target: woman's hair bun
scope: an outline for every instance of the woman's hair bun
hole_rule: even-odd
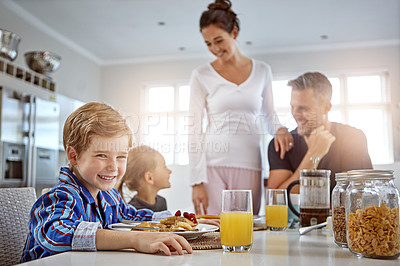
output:
[[[208,9],[211,10],[220,10],[229,11],[232,5],[231,1],[229,0],[217,0],[213,3],[208,5]]]
[[[200,30],[201,30],[210,25],[215,25],[229,33],[231,33],[236,26],[239,32],[239,20],[235,12],[231,8],[232,4],[230,0],[215,0],[215,2],[209,5],[207,10],[202,13],[200,20]]]

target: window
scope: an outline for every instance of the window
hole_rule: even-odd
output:
[[[144,95],[144,102],[145,102],[141,119],[141,135],[144,137],[141,143],[149,146],[159,151],[164,157],[167,164],[187,165],[189,161],[188,154],[188,136],[187,121],[189,110],[189,104],[190,86],[181,84],[176,84],[169,86],[158,86],[146,87]]]
[[[388,91],[387,81],[387,73],[377,73],[370,75],[345,75],[328,78],[333,86],[332,103],[332,108],[329,114],[329,120],[333,122],[340,122],[361,129],[367,137],[369,153],[373,164],[393,163],[393,158],[391,120]],[[287,86],[288,80],[278,80],[273,82],[273,90],[275,106],[281,123],[290,129],[294,129],[297,126],[290,112],[290,98],[291,88]]]
[[[393,163],[392,139],[389,91],[386,73],[375,73],[368,75],[349,75],[333,76],[329,78],[333,87],[332,100],[332,108],[329,114],[329,120],[350,125],[363,130],[367,138],[369,152],[373,164]],[[156,149],[162,153],[166,160],[167,164],[187,165],[189,161],[188,154],[188,123],[190,87],[185,84],[175,84],[166,86],[150,86],[145,89],[143,110],[141,120],[141,134],[143,138],[140,142]],[[287,86],[288,79],[273,80],[273,91],[275,107],[281,123],[291,130],[297,126],[290,112],[290,100],[291,88]]]

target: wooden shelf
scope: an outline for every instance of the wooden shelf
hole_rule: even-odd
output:
[[[18,66],[7,60],[0,58],[0,73],[4,73],[10,76],[20,80],[28,83],[36,87],[47,90],[51,92],[55,92],[55,82],[50,78],[46,76],[23,68]]]

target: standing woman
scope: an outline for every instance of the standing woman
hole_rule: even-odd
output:
[[[227,0],[217,0],[208,6],[208,10],[203,12],[200,19],[200,31],[209,50],[216,58],[213,62],[200,66],[192,72],[191,83],[190,110],[193,129],[189,131],[189,156],[191,172],[192,199],[197,215],[202,213],[218,215],[221,210],[221,190],[226,189],[251,189],[253,196],[253,210],[256,215],[259,211],[262,192],[262,168],[260,147],[262,135],[265,131],[260,124],[266,125],[270,133],[274,134],[277,127],[275,149],[281,151],[281,158],[292,147],[293,139],[287,129],[281,126],[274,110],[272,94],[272,76],[270,67],[266,64],[244,56],[239,50],[236,41],[239,31],[239,21],[236,14],[231,10],[231,2]],[[203,133],[203,122],[205,115],[208,121],[207,128]]]

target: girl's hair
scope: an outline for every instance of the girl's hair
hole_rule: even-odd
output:
[[[208,6],[208,10],[203,12],[200,19],[200,31],[205,28],[211,25],[215,25],[229,33],[233,31],[234,27],[236,26],[238,30],[240,29],[239,24],[239,20],[237,17],[236,13],[232,11],[231,7],[232,5],[230,0],[217,0]]]
[[[131,129],[128,125],[126,119],[116,110],[107,104],[98,102],[91,102],[82,106],[70,114],[68,118],[66,119],[63,130],[63,145],[65,150],[69,146],[73,147],[76,151],[78,156],[89,147],[93,136],[108,137],[117,137],[127,135],[129,139],[129,150],[133,145],[133,135]]]
[[[121,196],[123,197],[122,187],[123,187],[124,182],[129,190],[137,190],[140,184],[140,180],[144,177],[145,173],[149,171],[152,171],[156,168],[157,164],[156,156],[158,155],[162,156],[159,152],[148,146],[143,145],[132,149],[128,154],[127,165],[126,171],[124,175],[116,187]]]

